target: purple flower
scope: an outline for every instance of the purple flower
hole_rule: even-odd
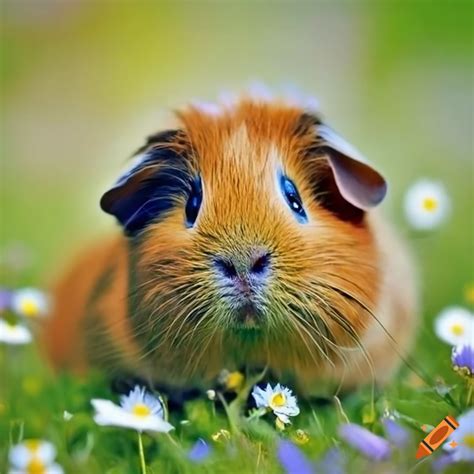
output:
[[[12,292],[6,289],[2,288],[0,288],[0,313],[4,311],[10,307],[12,296]]]
[[[351,446],[360,452],[368,458],[375,461],[379,461],[388,459],[391,453],[390,445],[388,441],[372,433],[366,429],[356,424],[349,423],[340,426],[339,431],[339,436]]]
[[[455,462],[455,461],[452,456],[451,453],[443,453],[443,454],[439,456],[432,461],[432,468],[435,473],[440,473],[444,472],[447,467]]]
[[[387,437],[390,442],[398,448],[402,449],[407,446],[410,441],[410,435],[408,431],[403,427],[399,424],[390,418],[385,417],[382,421],[385,431]]]
[[[453,348],[451,359],[454,370],[463,375],[470,377],[474,377],[474,347],[470,345],[464,345]]]
[[[192,461],[199,463],[205,460],[211,453],[211,449],[207,443],[200,437],[195,443],[188,453],[187,458]]]
[[[277,452],[278,459],[285,470],[286,474],[314,474],[315,470],[312,464],[299,448],[291,442],[286,440],[281,440],[278,445]]]
[[[343,453],[338,448],[332,448],[327,451],[322,459],[318,464],[318,468],[325,474],[345,474],[344,459]]]

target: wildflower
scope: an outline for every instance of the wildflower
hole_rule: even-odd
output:
[[[94,418],[95,422],[100,425],[111,426],[116,426],[134,429],[140,432],[145,431],[168,432],[174,428],[173,426],[163,419],[164,412],[163,407],[160,401],[152,395],[146,392],[144,387],[135,386],[135,388],[126,396],[121,397],[119,406],[108,400],[98,399],[93,399],[91,402],[96,411]]]
[[[298,406],[296,397],[293,395],[291,390],[279,384],[277,384],[273,389],[270,384],[267,384],[266,388],[262,389],[256,385],[253,390],[252,395],[255,401],[257,408],[264,408],[274,413],[281,422],[286,423],[290,423],[289,417],[298,415],[300,411]]]
[[[65,471],[58,464],[54,462],[56,455],[56,450],[53,444],[47,441],[34,439],[29,439],[12,447],[9,453],[9,461],[11,465],[9,474],[61,474]]]
[[[343,454],[340,449],[336,448],[331,448],[326,452],[321,461],[317,463],[318,472],[321,472],[325,474],[345,474],[345,460]]]
[[[194,462],[201,462],[205,460],[211,453],[211,449],[209,445],[201,438],[199,438],[190,450],[187,455],[188,459]]]
[[[215,390],[210,389],[206,391],[207,396],[209,400],[214,401],[216,398],[216,394]]]
[[[224,429],[220,429],[218,432],[214,433],[211,437],[215,442],[226,442],[230,440],[231,436],[230,432],[228,430]]]
[[[410,440],[410,435],[408,431],[403,427],[391,418],[385,417],[382,421],[385,431],[387,437],[390,442],[397,447],[401,449],[407,446]]]
[[[243,385],[245,378],[241,372],[237,371],[230,372],[224,369],[219,376],[219,381],[227,390],[232,391],[238,392]]]
[[[277,452],[277,458],[287,474],[313,474],[315,470],[313,465],[299,448],[288,440],[282,440],[278,443]]]
[[[356,424],[349,423],[340,426],[339,431],[339,436],[351,446],[370,459],[377,461],[385,460],[389,458],[391,451],[388,441],[381,437],[376,435],[364,428]]]
[[[474,316],[470,311],[461,307],[454,306],[443,309],[434,322],[436,335],[442,340],[454,346],[465,344],[473,343],[474,333]]]
[[[285,423],[278,417],[276,417],[275,420],[275,428],[279,431],[281,432],[285,430]]]
[[[456,461],[474,461],[474,409],[471,409],[465,413],[456,420],[459,422],[459,427],[450,435],[448,443],[444,444],[444,449],[449,451],[453,460]],[[452,447],[454,443],[455,448]]]
[[[452,457],[450,453],[444,453],[432,460],[432,468],[434,473],[438,474],[446,472],[446,468],[455,462]]]
[[[8,309],[10,305],[11,301],[11,297],[12,295],[11,291],[7,290],[3,288],[0,288],[0,313],[1,313]]]
[[[301,429],[297,429],[294,434],[293,433],[292,439],[296,444],[301,445],[307,444],[309,441],[309,436],[306,431],[305,431]]]
[[[404,205],[406,218],[413,227],[420,230],[427,230],[435,228],[445,220],[450,209],[450,201],[443,184],[426,179],[422,179],[413,184],[406,194]]]
[[[66,421],[70,421],[73,417],[74,415],[68,411],[66,410],[64,410],[63,413],[63,420]]]
[[[13,324],[2,319],[0,319],[0,342],[13,345],[20,345],[29,343],[32,339],[32,335],[28,328],[21,324]]]
[[[474,377],[474,346],[470,345],[464,345],[453,348],[451,359],[452,361],[453,369],[461,375],[468,377]]]
[[[11,308],[17,315],[28,317],[33,317],[44,316],[48,310],[48,302],[44,293],[37,289],[33,288],[24,288],[14,292],[11,301]]]

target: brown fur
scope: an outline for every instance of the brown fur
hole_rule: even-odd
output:
[[[339,201],[326,159],[320,154],[302,157],[314,144],[315,138],[310,128],[295,133],[302,116],[300,109],[276,103],[266,105],[243,100],[239,105],[218,117],[190,108],[178,114],[192,166],[203,178],[204,198],[196,227],[188,229],[183,226],[183,202],[179,202],[160,222],[150,224],[133,246],[122,235],[87,251],[54,289],[56,307],[44,334],[47,349],[56,366],[83,369],[92,363],[112,371],[134,373],[155,381],[175,386],[207,386],[222,369],[268,366],[282,381],[290,379],[301,393],[318,393],[327,379],[349,386],[375,378],[384,382],[400,362],[397,352],[405,352],[412,336],[415,319],[415,298],[412,268],[406,252],[383,220],[371,211],[360,218],[343,219],[321,203],[331,192]],[[221,299],[209,261],[209,255],[221,254],[245,257],[254,246],[269,248],[276,257],[265,298],[265,318],[261,331],[240,334],[232,330],[229,311]],[[308,224],[298,225],[276,187],[275,170],[280,167],[296,182],[309,218]],[[382,329],[382,324],[397,341],[397,351]],[[317,190],[322,200],[314,199],[315,182]],[[182,142],[173,145],[182,150]]]

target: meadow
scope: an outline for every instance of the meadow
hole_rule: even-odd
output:
[[[204,395],[167,414],[172,431],[142,433],[142,455],[137,430],[96,424],[92,399],[120,400],[103,375],[91,372],[85,377],[53,373],[34,341],[13,345],[3,325],[0,334],[0,473],[13,469],[9,454],[15,445],[29,439],[46,440],[56,447],[55,462],[70,474],[143,474],[143,458],[147,473],[405,473],[474,473],[474,420],[455,431],[464,435],[452,452],[442,447],[429,457],[414,459],[419,443],[448,413],[459,420],[473,407],[472,372],[452,368],[453,335],[436,327],[444,310],[454,308],[471,318],[474,305],[474,249],[472,139],[472,2],[323,2],[288,4],[229,2],[228,8],[211,2],[140,2],[140,9],[132,2],[46,2],[37,10],[32,2],[5,2],[0,53],[2,60],[2,130],[0,181],[0,286],[11,296],[23,288],[34,287],[48,295],[48,286],[79,247],[101,235],[118,231],[111,219],[99,212],[98,199],[128,155],[141,144],[143,137],[164,124],[167,110],[195,97],[214,98],[223,87],[239,88],[250,78],[261,78],[271,85],[293,80],[319,97],[326,117],[382,168],[390,183],[389,197],[383,208],[412,250],[419,271],[420,324],[415,343],[395,378],[381,390],[368,385],[353,393],[323,401],[296,400],[299,411],[282,430],[272,407],[255,411],[254,376],[225,380],[220,392],[234,401],[223,407],[220,393]],[[443,193],[434,195],[445,211],[434,225],[419,229],[407,209],[407,192],[424,179],[442,186]],[[0,321],[24,325],[34,334],[42,319],[0,301]],[[38,465],[29,473],[49,472]]]

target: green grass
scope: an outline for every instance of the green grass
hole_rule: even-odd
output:
[[[164,435],[144,436],[148,473],[282,473],[275,454],[279,437],[293,438],[297,429],[306,430],[310,442],[300,447],[312,461],[322,459],[329,448],[338,447],[344,452],[347,473],[428,473],[439,452],[418,465],[414,457],[424,424],[436,425],[448,412],[458,417],[466,408],[466,385],[451,369],[450,348],[435,337],[431,324],[444,305],[465,305],[465,287],[474,282],[474,230],[472,214],[472,86],[472,1],[452,2],[435,1],[351,2],[230,2],[120,2],[74,2],[74,11],[57,16],[51,7],[37,18],[26,8],[5,8],[4,37],[0,43],[3,112],[0,182],[0,284],[13,288],[30,285],[46,288],[49,277],[66,264],[70,254],[112,221],[98,211],[98,200],[106,185],[113,181],[122,162],[146,134],[163,125],[156,110],[196,97],[214,97],[218,91],[256,77],[276,84],[294,80],[321,98],[326,118],[375,162],[389,179],[391,189],[384,209],[413,249],[420,272],[421,323],[410,360],[427,376],[424,384],[405,364],[390,385],[374,396],[369,386],[325,406],[301,403],[301,413],[286,433],[276,432],[271,415],[248,423],[246,407],[241,406],[240,427],[227,443],[211,441],[219,429],[230,429],[229,419],[206,398],[187,403],[182,413],[170,413],[173,442]],[[90,399],[100,397],[117,399],[98,373],[84,378],[52,374],[35,346],[15,347],[0,346],[0,473],[6,472],[8,447],[24,438],[39,437],[52,441],[58,447],[58,461],[70,474],[139,474],[137,433],[117,428],[101,428],[94,423]],[[399,411],[401,424],[411,432],[411,443],[388,462],[372,463],[341,442],[336,429],[346,418],[382,435],[380,417],[387,409]],[[443,181],[453,203],[450,219],[433,234],[411,234],[401,216],[402,195],[413,180],[424,176]],[[33,251],[33,262],[19,272],[1,264],[5,248],[19,240]],[[184,455],[200,436],[212,446],[212,454],[202,465],[194,465]],[[451,466],[447,472],[472,473],[472,466]],[[450,387],[451,402],[439,395],[440,388]],[[68,422],[63,419],[65,409],[74,415]]]
[[[276,473],[283,472],[276,456],[276,447],[279,438],[295,439],[297,429],[303,429],[310,440],[299,448],[312,460],[322,460],[328,449],[336,447],[342,451],[348,472],[387,472],[391,465],[398,472],[431,473],[429,464],[439,453],[418,465],[414,457],[418,443],[425,435],[420,427],[424,424],[436,425],[448,413],[458,416],[466,407],[466,387],[464,381],[451,376],[447,354],[444,350],[442,358],[435,356],[425,360],[415,359],[414,364],[425,372],[430,380],[428,385],[421,382],[408,367],[402,368],[399,377],[382,391],[373,394],[371,387],[365,387],[343,398],[341,404],[336,398],[326,405],[301,401],[301,414],[294,418],[293,425],[282,433],[275,429],[273,414],[249,421],[245,402],[232,404],[229,418],[222,406],[217,406],[205,397],[187,403],[182,412],[170,412],[170,421],[176,428],[169,437],[163,434],[143,435],[148,473]],[[109,398],[116,401],[118,396],[110,391],[108,381],[93,372],[83,379],[65,374],[58,376],[50,371],[34,345],[17,347],[2,345],[0,367],[2,372],[0,398],[0,469],[4,472],[9,446],[25,438],[38,437],[52,441],[58,449],[58,461],[68,473],[81,474],[107,473],[112,474],[140,473],[137,436],[132,430],[98,426],[93,422],[90,400],[94,398]],[[368,460],[340,441],[336,428],[347,419],[383,436],[380,418],[388,411],[400,413],[400,422],[411,434],[411,441],[403,451],[395,449],[389,461],[377,463]],[[212,448],[211,454],[204,462],[197,464],[187,460],[186,453],[198,438],[204,439]],[[449,397],[439,395],[444,371],[447,379],[451,379]],[[230,440],[213,441],[212,436],[223,428],[231,432]],[[460,473],[468,472],[468,466],[459,464],[450,467],[447,472]],[[63,416],[64,410],[74,415],[67,422]]]

